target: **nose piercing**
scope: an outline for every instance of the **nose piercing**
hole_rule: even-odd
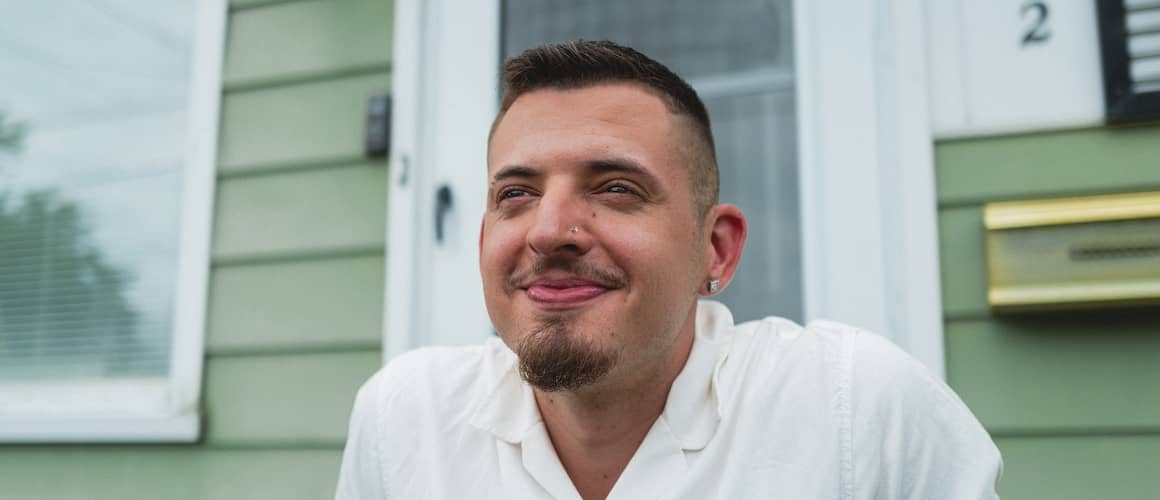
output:
[[[708,290],[710,294],[716,293],[718,291],[720,284],[719,280],[714,279],[708,282]]]
[[[579,227],[577,226],[572,226],[569,228],[569,232],[573,234],[575,234],[579,232]]]

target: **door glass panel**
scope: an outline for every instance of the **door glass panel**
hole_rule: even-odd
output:
[[[746,214],[751,228],[740,268],[731,286],[716,298],[729,305],[739,322],[773,314],[799,320],[802,315],[802,287],[798,193],[796,112],[794,98],[792,13],[790,0],[741,0],[726,2],[706,2],[702,0],[575,1],[507,0],[503,3],[502,54],[505,59],[533,45],[579,39],[610,40],[635,48],[673,69],[695,87],[709,110],[713,127],[721,178],[721,202],[737,204]]]
[[[0,381],[79,378],[162,377],[168,374],[173,316],[188,110],[194,1],[119,0],[92,2],[7,2],[0,23],[0,187]]]

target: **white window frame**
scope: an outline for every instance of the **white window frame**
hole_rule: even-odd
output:
[[[884,334],[924,363],[936,376],[945,377],[933,147],[926,79],[923,6],[921,0],[794,0],[802,233],[805,318],[832,318]],[[421,250],[415,249],[431,216],[427,194],[416,192],[416,177],[429,170],[425,155],[435,135],[444,140],[457,135],[433,129],[431,85],[424,85],[423,75],[440,65],[440,39],[426,32],[449,14],[421,0],[397,0],[393,70],[395,115],[393,127],[388,235],[388,257],[384,359],[430,342],[431,333],[423,330],[426,306]],[[461,23],[453,37],[458,45],[487,43],[495,34]]]
[[[210,254],[222,64],[228,0],[197,0],[195,4],[194,33],[191,63],[190,107],[184,171],[177,274],[169,373],[166,379],[119,379],[113,380],[7,382],[0,384],[0,441],[6,443],[93,442],[195,442],[200,436],[200,398],[204,353],[205,321]]]

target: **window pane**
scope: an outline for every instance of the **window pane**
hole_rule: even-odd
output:
[[[743,72],[770,67],[792,67],[792,16],[789,0],[733,0],[721,2],[700,0],[641,0],[625,1],[603,0],[508,0],[504,2],[503,22],[504,58],[534,45],[578,39],[596,40],[607,39],[641,50],[687,79],[708,75]]]
[[[802,286],[798,194],[796,112],[794,98],[792,13],[790,0],[736,0],[712,3],[701,0],[648,0],[627,2],[608,0],[508,0],[504,2],[502,36],[505,59],[537,44],[578,39],[598,40],[607,39],[636,48],[668,66],[693,84],[709,109],[714,130],[721,180],[721,201],[739,205],[750,220],[749,238],[740,268],[731,286],[717,298],[729,305],[738,321],[757,319],[771,314],[802,320]]]
[[[721,179],[721,201],[738,205],[749,219],[749,234],[742,260],[734,280],[718,299],[729,305],[738,321],[756,319],[772,314],[799,320],[802,313],[800,235],[794,92],[789,88],[746,95],[731,95],[704,99],[712,115]]]
[[[105,0],[70,0],[62,2],[9,2],[0,21],[0,155],[0,380],[161,375],[168,372],[187,121],[193,1]]]

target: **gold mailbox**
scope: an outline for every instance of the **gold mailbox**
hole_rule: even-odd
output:
[[[1060,199],[988,203],[984,209],[988,271],[988,302],[993,312],[1001,313],[1031,310],[1160,304],[1160,192],[1150,192]]]

